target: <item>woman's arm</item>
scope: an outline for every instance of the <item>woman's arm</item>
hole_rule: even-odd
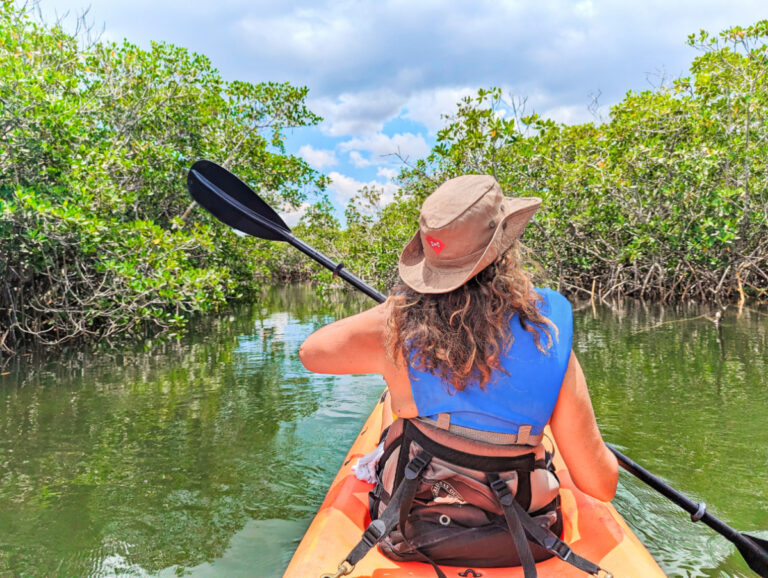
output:
[[[615,494],[618,478],[618,465],[615,457],[605,445],[596,422],[584,375],[576,356],[572,351],[559,397],[550,421],[551,428],[557,444],[576,486],[584,492],[602,501],[610,501]]]
[[[383,364],[386,358],[385,341],[387,314],[386,303],[384,303],[358,314],[340,320],[323,327],[311,334],[300,347],[299,354],[301,361],[307,369],[314,372],[330,374],[383,373],[384,369]]]
[[[336,374],[379,373],[384,377],[391,395],[392,409],[396,415],[406,418],[415,417],[419,414],[412,396],[407,367],[400,356],[395,363],[387,353],[387,321],[389,313],[388,304],[384,303],[364,312],[338,321],[321,328],[308,337],[301,347],[299,353],[301,361],[308,370],[319,373]]]

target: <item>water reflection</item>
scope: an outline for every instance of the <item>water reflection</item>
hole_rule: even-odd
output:
[[[310,376],[295,355],[304,336],[330,320],[369,306],[366,300],[348,295],[323,300],[302,288],[272,291],[258,305],[199,320],[186,339],[156,345],[149,351],[68,352],[53,359],[25,358],[4,369],[0,381],[0,575],[110,575],[279,576],[327,489],[344,454],[383,387],[380,377]],[[595,408],[606,439],[695,499],[705,499],[713,512],[740,530],[768,529],[768,394],[765,386],[768,361],[768,316],[758,311],[726,312],[718,326],[696,309],[675,310],[628,305],[619,310],[587,306],[577,311],[575,348],[587,373]],[[687,520],[687,515],[635,480],[623,475],[616,504],[670,576],[749,576],[748,570],[728,542]]]
[[[768,530],[768,391],[765,384],[768,371],[768,315],[760,310],[726,311],[718,324],[713,313],[690,307],[680,310],[635,306],[620,310],[586,308],[576,314],[576,336],[574,347],[583,362],[604,437],[640,463],[694,499],[709,503],[709,511],[741,530]],[[668,573],[675,576],[747,576],[752,575],[731,545],[708,528],[690,523],[687,514],[625,474],[615,503]]]
[[[330,303],[311,299],[303,292],[273,292],[256,307],[201,321],[193,333],[182,341],[162,344],[149,352],[104,352],[30,364],[4,377],[0,391],[0,570],[35,575],[100,575],[118,573],[154,574],[165,568],[183,569],[222,556],[234,535],[252,518],[307,519],[324,492],[333,459],[344,448],[335,444],[312,448],[318,424],[303,427],[304,418],[318,414],[332,396],[335,379],[311,379],[296,360],[298,345],[312,329],[356,307],[357,301]],[[354,409],[353,430],[359,422],[358,408]]]

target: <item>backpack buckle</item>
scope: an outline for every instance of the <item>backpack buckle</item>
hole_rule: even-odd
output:
[[[386,531],[386,527],[384,523],[380,518],[371,522],[363,533],[362,540],[369,548],[371,548],[380,541]]]
[[[554,452],[551,452],[545,451],[545,458],[544,460],[546,469],[550,470],[554,470],[553,465]]]
[[[544,547],[548,550],[552,552],[562,560],[567,561],[573,553],[571,548],[563,541],[553,536],[551,536],[544,540]]]
[[[497,478],[490,482],[491,489],[493,489],[503,506],[510,506],[514,501],[514,496],[510,490],[506,482],[500,478]]]
[[[407,465],[405,469],[405,478],[411,480],[415,479],[420,475],[424,468],[428,465],[432,458],[432,456],[426,452],[422,452],[411,460]]]

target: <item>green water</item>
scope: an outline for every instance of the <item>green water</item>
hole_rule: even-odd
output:
[[[303,288],[268,294],[258,306],[236,309],[198,322],[186,338],[145,349],[66,353],[46,360],[35,354],[0,366],[0,568],[0,576],[280,576],[356,434],[384,386],[381,378],[309,375],[297,360],[298,345],[315,327],[370,305],[361,299],[325,303]],[[727,311],[719,328],[694,309],[673,311],[627,305],[623,310],[586,307],[576,311],[575,348],[583,363],[604,437],[694,499],[707,501],[710,511],[738,529],[768,536],[768,313]],[[707,528],[692,524],[684,512],[624,473],[615,504],[665,570],[672,576],[752,576],[732,546]]]

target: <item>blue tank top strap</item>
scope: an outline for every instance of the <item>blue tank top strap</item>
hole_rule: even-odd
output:
[[[557,326],[557,331],[552,330],[553,346],[543,353],[537,348],[532,334],[524,329],[516,313],[509,321],[514,343],[500,361],[507,373],[496,370],[483,391],[477,384],[470,385],[462,391],[457,391],[441,379],[428,372],[409,367],[412,393],[420,416],[436,420],[440,414],[449,414],[451,424],[486,431],[517,434],[521,426],[533,436],[541,434],[554,409],[570,357],[573,332],[572,308],[567,299],[552,289],[536,289],[542,299],[539,311]],[[542,335],[541,343],[546,347],[546,336]]]

